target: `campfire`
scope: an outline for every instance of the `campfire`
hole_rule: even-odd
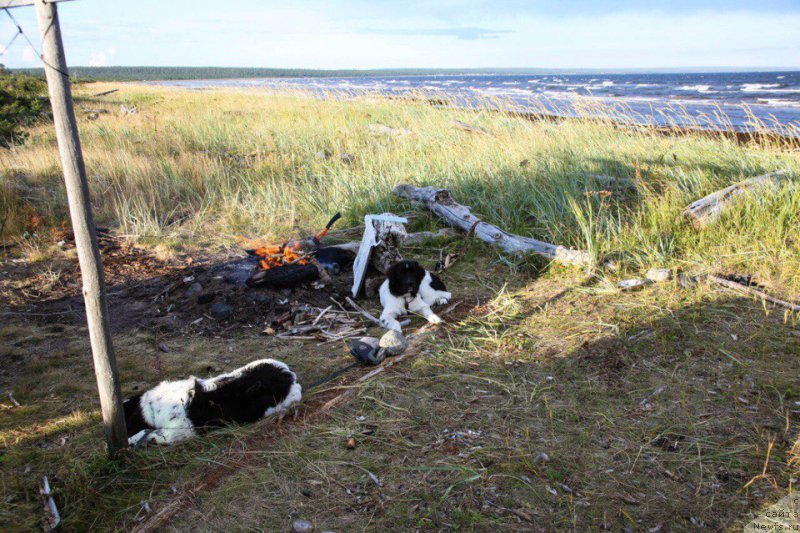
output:
[[[284,242],[283,244],[277,245],[267,245],[259,247],[253,250],[253,254],[259,257],[261,267],[265,270],[284,265],[301,264],[305,264],[309,262],[307,255],[303,253],[299,245],[295,243]]]

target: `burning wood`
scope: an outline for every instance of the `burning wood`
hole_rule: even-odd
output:
[[[291,264],[303,264],[308,262],[308,254],[304,252],[297,243],[291,243],[287,242],[277,245],[265,245],[254,249],[251,253],[261,258],[260,263],[261,267],[265,270],[279,266]]]

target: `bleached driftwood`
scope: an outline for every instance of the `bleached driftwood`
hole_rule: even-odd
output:
[[[489,135],[489,133],[483,128],[476,126],[470,124],[459,120],[453,120],[449,123],[455,128],[464,131],[485,135]]]
[[[702,227],[714,222],[719,219],[723,211],[729,207],[732,200],[746,193],[767,188],[776,188],[786,171],[777,171],[745,180],[710,194],[694,202],[684,209],[683,215],[691,219],[695,226]]]
[[[720,285],[740,293],[747,294],[772,303],[776,305],[790,309],[794,311],[800,311],[800,305],[773,297],[753,287],[744,285],[722,277],[714,275],[709,275],[708,279]]]
[[[421,203],[431,211],[449,224],[466,232],[473,231],[476,236],[485,242],[498,246],[508,253],[520,255],[534,253],[563,264],[590,266],[593,262],[593,258],[587,251],[573,249],[540,241],[530,238],[509,233],[493,225],[484,222],[471,213],[469,208],[454,201],[447,189],[438,189],[431,187],[416,187],[409,185],[398,185],[392,193],[397,196]]]

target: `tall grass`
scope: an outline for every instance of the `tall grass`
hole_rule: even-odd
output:
[[[81,133],[98,219],[135,238],[229,245],[241,234],[268,239],[321,226],[334,211],[342,211],[352,224],[368,212],[408,209],[390,195],[394,185],[405,182],[445,186],[487,220],[515,232],[574,247],[590,248],[595,254],[624,253],[633,269],[655,265],[715,269],[745,269],[795,291],[800,282],[800,256],[795,233],[800,224],[800,191],[796,180],[800,172],[797,153],[770,141],[741,146],[712,132],[668,137],[650,128],[620,128],[605,120],[581,121],[527,120],[509,113],[437,108],[413,98],[399,100],[367,95],[327,98],[296,92],[220,90],[196,92],[163,88],[127,86],[109,103],[87,99],[80,104],[86,108],[107,107],[111,112],[94,121],[82,120]],[[45,126],[33,128],[27,145],[0,151],[3,199],[26,204],[7,207],[9,220],[26,209],[41,213],[54,225],[67,218],[53,133]],[[717,225],[696,231],[680,218],[680,210],[693,200],[740,179],[780,168],[790,171],[785,187],[761,198],[747,198]],[[587,177],[590,173],[635,179],[638,193],[609,190]],[[623,108],[589,101],[591,115],[624,121],[637,119]],[[377,135],[367,127],[374,123],[413,130],[412,136]],[[456,119],[483,127],[490,135],[478,135],[453,129],[451,122]],[[674,123],[692,126],[703,123],[677,108]],[[139,115],[121,116],[115,112],[121,102],[138,105]],[[8,231],[19,231],[24,222],[7,223]],[[500,107],[503,103],[486,101],[485,106]]]

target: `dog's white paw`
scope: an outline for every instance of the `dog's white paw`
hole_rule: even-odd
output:
[[[427,319],[430,324],[438,324],[443,323],[443,321],[439,316],[435,314],[431,314]]]
[[[449,298],[444,297],[440,297],[435,300],[434,304],[437,305],[442,306],[440,305],[445,305],[449,302]]]

